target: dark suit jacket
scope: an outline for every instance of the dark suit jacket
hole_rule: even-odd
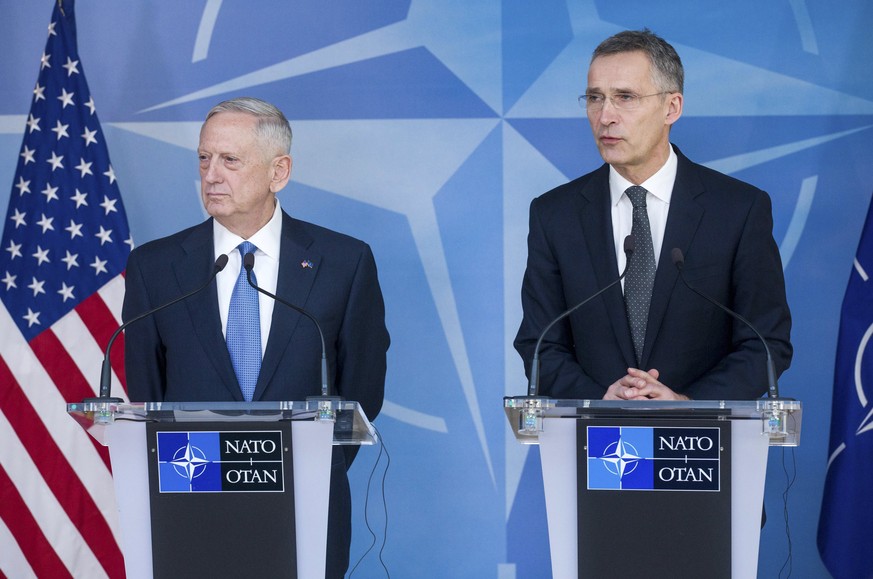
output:
[[[772,235],[771,201],[766,193],[745,183],[691,162],[677,148],[678,166],[652,297],[642,361],[637,365],[620,284],[612,288],[552,328],[543,341],[540,356],[540,393],[557,398],[597,399],[631,367],[660,370],[660,382],[695,399],[755,399],[767,390],[765,349],[753,332],[684,286],[671,259],[672,248],[680,248],[685,256],[684,274],[690,285],[739,313],[755,325],[769,343],[778,374],[788,367],[793,353],[789,338],[791,321],[785,293],[781,259]],[[531,202],[527,266],[522,289],[523,319],[515,343],[529,376],[534,347],[542,330],[557,316],[619,277],[613,238],[607,164],[597,170],[538,197]]]
[[[373,255],[365,242],[292,218],[283,212],[281,252],[276,295],[314,315],[324,330],[330,374],[336,392],[345,399],[360,402],[369,419],[374,419],[382,406],[389,338],[384,322],[384,306]],[[125,360],[128,391],[131,401],[243,401],[222,331],[215,285],[205,291],[128,327],[125,337]],[[129,255],[123,316],[126,320],[204,285],[214,267],[213,226],[211,218],[200,225],[138,247]],[[320,393],[321,342],[312,321],[278,302],[274,307],[271,328],[253,400],[301,400]],[[348,546],[350,542],[350,501],[346,471],[355,454],[334,449],[328,555],[328,576],[340,576],[348,563]],[[330,569],[339,556],[341,569]],[[307,260],[313,267],[301,266]]]

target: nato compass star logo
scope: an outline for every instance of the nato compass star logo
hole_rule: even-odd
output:
[[[192,492],[220,492],[222,488],[220,434],[216,432],[188,432],[166,431],[157,433],[157,460],[159,491],[163,493]]]
[[[199,448],[188,443],[185,447],[178,449],[171,462],[174,467],[176,472],[181,476],[186,477],[189,483],[204,473],[207,464],[212,462],[206,458],[205,453]]]
[[[284,492],[285,450],[281,430],[233,430],[218,431],[169,431],[157,432],[157,452],[158,484],[160,493]]]
[[[852,377],[855,387],[855,392],[862,414],[868,407],[869,398],[865,391],[864,378],[865,356],[868,364],[871,356],[867,352],[870,341],[873,336],[873,322],[867,328],[863,335],[858,346],[852,367]],[[856,436],[873,431],[873,409],[872,407],[859,423],[855,433]],[[858,256],[854,261],[853,266],[862,282],[861,288],[870,280],[870,276],[861,263]],[[863,289],[861,295],[869,295],[869,287],[865,293]]]
[[[652,489],[654,462],[653,429],[641,427],[589,426],[587,430],[587,489],[592,490],[631,490]]]
[[[599,458],[607,470],[616,475],[621,479],[627,474],[633,473],[642,457],[639,456],[638,452],[634,446],[620,438],[619,440],[611,444],[607,448],[607,453]]]
[[[871,443],[860,439],[861,435],[873,433],[873,406],[868,384],[865,389],[865,378],[869,380],[870,369],[873,365],[873,348],[869,348],[873,336],[873,323],[869,323],[871,318],[858,304],[865,304],[871,294],[871,288],[866,286],[870,281],[871,276],[861,262],[862,257],[860,249],[853,263],[854,272],[844,299],[840,343],[848,344],[838,354],[835,392],[842,392],[842,401],[834,400],[834,405],[843,408],[843,412],[833,418],[832,432],[839,432],[842,437],[838,446],[832,451],[827,464],[828,473],[836,459],[844,452],[852,448],[858,449],[869,448]],[[846,303],[855,303],[854,309],[847,308]],[[857,456],[863,455],[867,451],[861,450]],[[852,351],[853,344],[857,342],[857,347]],[[863,237],[860,246],[864,245]]]
[[[592,490],[628,490],[712,492],[720,490],[720,428],[707,426],[661,426],[657,427],[627,426],[587,426],[587,489]]]

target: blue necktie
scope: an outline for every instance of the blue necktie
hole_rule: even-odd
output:
[[[241,263],[240,271],[231,297],[226,330],[226,339],[233,366],[239,382],[243,396],[246,401],[252,400],[261,365],[261,346],[258,292],[248,284],[245,268]],[[241,256],[255,252],[257,248],[246,240],[238,246]],[[258,284],[253,270],[251,274],[253,283]]]

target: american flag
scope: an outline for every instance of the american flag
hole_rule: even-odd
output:
[[[123,295],[123,271],[132,243],[116,179],[77,51],[73,0],[56,1],[20,152],[0,248],[0,502],[0,577],[124,577],[124,572],[111,472],[107,453],[66,413],[65,404],[96,395],[103,350],[119,322]],[[123,344],[115,344],[113,355],[115,395],[124,399]]]

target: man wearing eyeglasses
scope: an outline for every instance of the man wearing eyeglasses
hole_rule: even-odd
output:
[[[606,163],[598,169],[544,194],[531,202],[527,265],[522,288],[523,319],[515,343],[529,376],[536,343],[546,326],[570,308],[617,279],[628,268],[622,282],[556,324],[544,336],[540,350],[540,395],[570,399],[724,399],[757,399],[767,390],[766,351],[755,332],[690,290],[680,279],[670,254],[678,247],[684,257],[684,275],[689,285],[745,317],[759,330],[770,346],[777,375],[789,366],[793,350],[789,338],[791,321],[785,293],[781,259],[772,234],[771,202],[766,192],[690,161],[669,140],[671,126],[682,116],[684,72],[680,58],[671,45],[648,30],[622,32],[605,40],[594,50],[588,73],[586,93],[581,96],[598,150]],[[633,238],[629,264],[625,251],[625,237]]]

